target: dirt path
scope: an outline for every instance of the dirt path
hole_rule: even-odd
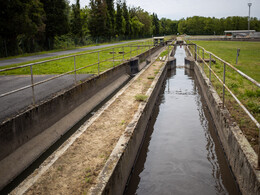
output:
[[[145,94],[151,84],[154,77],[158,72],[162,64],[160,61],[156,61],[152,65],[135,77],[128,86],[121,90],[125,90],[120,96],[116,98],[114,102],[107,107],[101,114],[84,132],[81,136],[77,138],[70,147],[66,150],[64,154],[55,161],[53,165],[44,172],[25,193],[26,194],[85,194],[94,183],[95,185],[95,180],[124,130],[133,117],[138,108],[140,102],[135,100],[135,95],[140,94]],[[37,170],[32,174],[36,176],[40,170]],[[52,155],[49,160],[56,157]],[[13,194],[18,193],[15,190]],[[32,185],[28,181],[28,185]]]

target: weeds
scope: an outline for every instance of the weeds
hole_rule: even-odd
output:
[[[151,76],[147,77],[147,79],[153,80],[155,77],[154,76]]]
[[[148,96],[142,94],[138,94],[135,96],[135,100],[138,101],[146,101],[148,97]]]

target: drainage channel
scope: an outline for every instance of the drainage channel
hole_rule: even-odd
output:
[[[213,121],[201,94],[193,72],[184,68],[184,61],[185,53],[184,49],[178,47],[175,55],[177,62],[177,69],[168,72],[166,82],[158,99],[158,103],[151,117],[151,121],[148,126],[147,133],[133,172],[125,191],[125,195],[134,194],[198,194],[240,194],[240,192],[226,160],[224,153],[215,131],[215,127]]]

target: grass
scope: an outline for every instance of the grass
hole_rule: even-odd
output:
[[[236,67],[258,81],[260,80],[260,43],[243,42],[203,41],[196,41],[194,42],[203,47],[207,50],[215,54],[224,60],[234,64],[235,57],[236,53],[236,47],[240,47],[242,53],[239,57],[239,66]],[[260,89],[254,84],[243,77],[234,70],[228,66],[226,66],[226,77],[225,81],[226,85],[236,96],[242,103],[250,112],[259,123],[260,120]],[[258,136],[259,131],[256,126],[238,104],[227,90],[225,93],[225,105],[228,109],[235,120],[237,122],[244,133],[248,140],[257,152]],[[223,63],[216,59],[216,64],[212,63],[211,67],[221,80],[223,81],[223,75],[224,67]],[[212,73],[211,76],[211,82],[221,98],[223,98],[223,89],[222,85]],[[209,68],[201,63],[200,64],[204,69],[205,74],[209,77]],[[209,54],[205,54],[205,58],[209,58]],[[200,56],[202,56],[202,52],[200,49]],[[243,71],[243,70],[247,69],[247,71]],[[232,54],[235,52],[235,55]],[[250,55],[246,55],[250,53]]]
[[[129,40],[123,40],[121,41],[114,41],[101,43],[95,44],[95,43],[83,46],[73,46],[66,48],[56,49],[45,51],[36,52],[32,53],[26,53],[14,56],[4,57],[0,58],[0,61],[4,60],[17,58],[20,57],[24,57],[38,55],[50,53],[61,51],[65,51],[75,49],[81,48],[85,48],[94,46],[105,45],[110,44],[124,42]],[[137,39],[135,40],[137,41],[139,40]],[[130,40],[133,41],[134,41],[134,40]]]
[[[195,43],[203,47],[207,50],[210,51],[221,58],[230,63],[243,72],[254,79],[258,82],[260,82],[260,42],[249,42],[227,41],[192,41]],[[240,54],[238,58],[238,63],[236,66],[236,62],[237,48],[240,48]]]
[[[135,96],[135,100],[138,101],[146,101],[148,97],[148,96],[142,94],[138,94]]]
[[[149,76],[146,78],[152,80],[156,77],[153,76]]]
[[[113,47],[108,47],[100,50],[99,55],[97,52],[89,54],[89,53],[95,51],[99,50],[94,50],[77,53],[77,54],[86,53],[83,55],[77,56],[75,57],[76,67],[78,69],[86,66],[90,66],[90,67],[77,71],[77,74],[97,74],[99,65],[99,72],[104,71],[114,66],[116,66],[122,63],[123,59],[125,60],[137,55],[149,49],[149,47],[141,47],[137,52],[137,47],[125,47],[130,44],[122,44],[123,45],[117,46],[114,50]],[[48,62],[32,66],[33,74],[37,75],[50,74],[60,74],[74,70],[74,57],[67,57],[69,58],[61,59],[56,61]],[[2,72],[1,75],[26,75],[30,74],[30,67],[25,67],[19,69],[8,71]],[[16,65],[0,67],[1,69],[19,66],[24,64],[16,64]],[[134,46],[139,44],[139,42],[134,42],[130,45]],[[125,46],[124,49],[125,55],[118,53],[123,51],[123,46]],[[114,51],[115,52],[114,57],[114,64],[113,61],[113,54],[110,53]],[[43,60],[58,58],[56,56],[52,58],[47,58]],[[98,62],[98,57],[100,60],[100,64],[94,64]],[[149,40],[148,40],[143,44],[148,44]],[[40,60],[29,62],[32,63],[37,62]],[[109,60],[105,62],[105,60]],[[74,54],[69,54],[72,55]]]

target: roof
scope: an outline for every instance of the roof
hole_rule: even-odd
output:
[[[153,39],[164,39],[164,37],[153,37]]]
[[[257,31],[254,30],[227,30],[223,32],[227,33],[252,33]]]

